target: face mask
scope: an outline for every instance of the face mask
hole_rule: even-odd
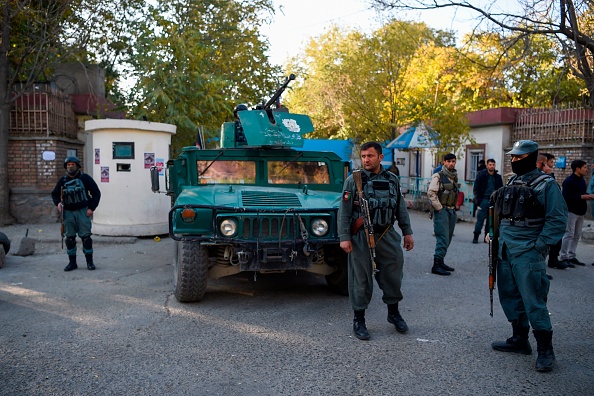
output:
[[[68,167],[67,169],[67,173],[72,176],[76,175],[78,171],[78,167],[76,166],[72,166],[74,167]]]
[[[519,176],[521,176],[535,169],[536,169],[536,160],[538,156],[538,151],[536,151],[531,153],[526,157],[520,160],[514,161],[511,164],[513,172]]]

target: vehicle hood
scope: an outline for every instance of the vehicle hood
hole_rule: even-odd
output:
[[[313,190],[306,188],[283,188],[252,186],[228,185],[222,186],[220,185],[186,186],[176,200],[176,205],[196,204],[201,205],[236,207],[249,208],[302,208],[306,209],[319,208],[337,208],[339,205],[341,192]]]

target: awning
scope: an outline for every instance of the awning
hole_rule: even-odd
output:
[[[431,129],[427,128],[425,124],[422,122],[418,125],[411,127],[394,140],[387,144],[386,148],[397,149],[409,149],[432,148],[439,147],[438,138],[439,136],[437,132]]]

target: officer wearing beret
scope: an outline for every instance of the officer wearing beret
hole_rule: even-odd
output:
[[[497,285],[500,303],[507,318],[512,325],[513,335],[507,340],[492,343],[492,348],[498,351],[531,354],[532,350],[529,340],[530,325],[537,343],[538,356],[535,367],[537,371],[544,372],[551,371],[555,360],[552,343],[553,332],[548,310],[546,305],[550,282],[546,275],[546,266],[545,259],[551,246],[555,244],[563,236],[567,220],[567,208],[558,185],[551,176],[547,175],[536,168],[538,152],[538,144],[529,140],[522,140],[515,143],[512,150],[506,153],[511,156],[511,165],[514,173],[506,185],[492,194],[492,201],[499,216],[499,263],[497,269]]]

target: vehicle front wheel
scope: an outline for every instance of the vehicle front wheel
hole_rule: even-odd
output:
[[[11,246],[11,242],[8,238],[5,233],[0,232],[0,245],[2,245],[4,249],[5,254],[8,254]]]
[[[202,300],[206,291],[207,286],[208,268],[209,259],[208,254],[208,248],[201,246],[197,241],[175,241],[174,268],[174,295],[179,302],[197,302]]]
[[[337,270],[334,272],[326,276],[325,277],[329,289],[338,294],[346,296],[348,295],[348,263],[347,265],[348,256],[342,249],[338,250],[338,248],[336,252],[335,262]]]

